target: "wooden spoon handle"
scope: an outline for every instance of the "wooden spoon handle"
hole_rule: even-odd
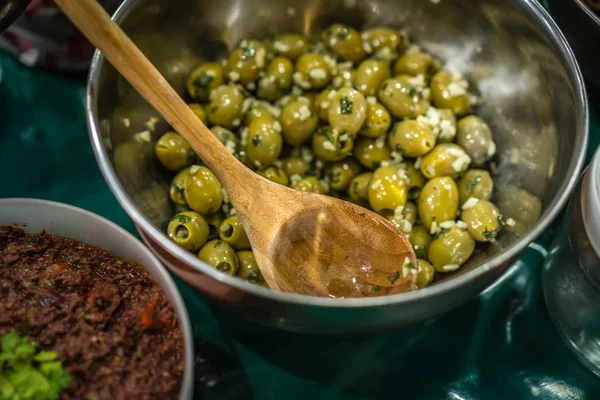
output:
[[[160,73],[98,3],[94,0],[55,0],[59,7],[89,40],[96,46],[123,77],[127,79],[138,91],[190,144],[200,157],[220,180],[224,184],[233,180],[240,184],[249,175],[249,171],[240,161],[236,159],[191,110]]]

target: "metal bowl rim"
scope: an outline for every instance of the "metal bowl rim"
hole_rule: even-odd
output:
[[[134,222],[154,240],[173,255],[202,274],[207,275],[220,282],[256,296],[280,303],[314,307],[339,308],[358,308],[405,304],[415,302],[456,290],[495,269],[509,268],[505,264],[515,258],[549,226],[565,205],[578,180],[585,160],[588,138],[589,114],[588,104],[583,77],[574,55],[564,36],[543,6],[535,0],[518,0],[526,6],[533,19],[541,26],[552,43],[557,49],[560,57],[565,65],[576,95],[577,125],[573,159],[565,172],[566,179],[561,185],[555,197],[538,220],[533,229],[506,249],[482,265],[456,277],[429,287],[402,294],[369,298],[336,299],[281,292],[258,286],[215,270],[169,240],[167,236],[153,225],[134,205],[118,179],[102,141],[97,111],[96,94],[100,69],[106,61],[103,55],[97,49],[94,55],[88,77],[86,100],[87,123],[94,154],[104,178],[118,201]],[[119,25],[137,0],[125,0],[111,18]]]
[[[145,253],[152,263],[156,267],[157,273],[150,272],[142,263],[143,269],[157,281],[159,277],[168,289],[161,289],[172,297],[172,302],[178,318],[183,337],[185,357],[184,364],[184,375],[182,379],[180,397],[182,399],[190,399],[193,391],[194,362],[195,356],[192,330],[187,308],[179,291],[175,283],[169,273],[155,255],[139,240],[129,232],[120,226],[109,220],[99,215],[87,210],[71,205],[59,202],[48,200],[32,198],[4,198],[0,200],[0,207],[10,204],[25,205],[36,205],[44,208],[53,209],[62,208],[73,214],[78,214],[87,219],[90,225],[104,225],[125,237],[129,246],[137,248],[141,253]],[[94,246],[93,242],[87,244]]]

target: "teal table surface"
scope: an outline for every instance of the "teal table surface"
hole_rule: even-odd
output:
[[[541,263],[558,223],[528,249],[502,280],[475,299],[434,321],[402,330],[364,338],[329,338],[305,336],[263,328],[218,310],[181,282],[177,282],[186,300],[196,339],[196,399],[236,399],[245,398],[268,399],[359,399],[382,398],[431,399],[600,399],[600,382],[576,361],[562,342],[549,318],[540,289]],[[54,200],[82,207],[114,221],[135,234],[133,224],[114,198],[99,172],[89,143],[84,112],[85,76],[71,77],[23,67],[7,55],[0,54],[0,168],[1,174],[0,197],[30,197]],[[590,88],[592,131],[587,160],[600,141],[600,91]]]

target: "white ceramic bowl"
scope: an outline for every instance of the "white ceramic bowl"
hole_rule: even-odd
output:
[[[183,335],[185,354],[184,364],[185,368],[180,396],[180,400],[187,400],[192,398],[193,388],[193,365],[194,355],[192,331],[186,308],[182,298],[172,278],[158,260],[139,240],[119,226],[97,215],[85,210],[64,204],[45,200],[17,198],[13,199],[0,199],[0,225],[25,224],[24,230],[30,233],[38,233],[44,230],[48,233],[68,238],[103,249],[125,260],[134,260],[145,268],[148,273],[154,277],[161,288],[169,297],[178,317],[179,325]]]

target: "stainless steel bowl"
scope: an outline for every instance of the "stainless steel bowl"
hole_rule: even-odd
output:
[[[185,355],[184,366],[184,373],[179,400],[191,400],[193,392],[194,360],[193,335],[185,304],[172,278],[156,257],[136,238],[117,225],[93,213],[73,206],[46,200],[10,198],[11,199],[0,199],[0,225],[26,224],[24,229],[31,233],[38,233],[43,231],[79,241],[105,250],[125,260],[136,260],[155,279],[160,287],[168,296],[177,315],[180,328],[182,332]]]
[[[564,33],[575,54],[580,65],[586,77],[597,86],[600,87],[600,15],[591,10],[586,4],[584,0],[545,0],[548,4],[550,11],[560,28]]]
[[[218,272],[169,241],[163,231],[174,210],[168,198],[168,177],[153,156],[153,144],[135,138],[137,133],[148,129],[147,121],[157,115],[114,70],[100,54],[96,54],[90,73],[87,100],[89,130],[96,157],[105,179],[120,203],[134,221],[147,244],[171,270],[199,291],[226,309],[262,323],[294,331],[324,334],[366,333],[410,324],[432,318],[470,299],[496,280],[557,215],[571,192],[581,170],[587,144],[588,112],[582,78],[572,53],[557,27],[535,0],[443,0],[438,4],[422,0],[281,0],[274,2],[263,0],[127,0],[114,17],[180,93],[184,94],[184,82],[191,69],[204,60],[216,58],[243,38],[260,38],[277,32],[298,31],[311,36],[333,22],[343,22],[361,28],[380,24],[405,28],[415,42],[467,76],[484,101],[478,112],[492,127],[498,144],[497,167],[494,174],[501,210],[526,227],[520,235],[508,234],[456,273],[422,290],[406,294],[379,298],[338,300],[287,294],[268,290]],[[525,194],[540,197],[543,205],[541,216],[531,224],[518,211],[520,203],[512,201]],[[150,135],[153,143],[168,127],[160,121]]]

